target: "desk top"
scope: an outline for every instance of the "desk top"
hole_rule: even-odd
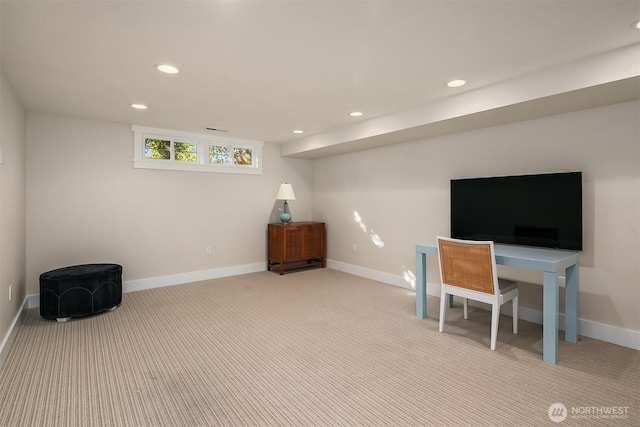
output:
[[[494,244],[494,248],[496,256],[496,263],[502,265],[525,268],[543,271],[555,272],[559,272],[570,266],[578,264],[579,256],[579,252],[523,246],[500,244]],[[437,255],[437,245],[419,244],[416,247],[416,253]]]

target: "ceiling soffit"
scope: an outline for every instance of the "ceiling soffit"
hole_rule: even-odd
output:
[[[640,44],[638,44],[531,75],[468,92],[433,103],[427,106],[365,121],[356,125],[314,135],[281,145],[281,156],[311,159],[428,138],[436,136],[488,127],[640,99]]]

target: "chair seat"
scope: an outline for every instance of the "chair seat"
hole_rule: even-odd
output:
[[[502,278],[498,278],[499,290],[500,288],[501,293],[505,293],[515,288],[517,288],[517,283],[518,282],[507,279]]]

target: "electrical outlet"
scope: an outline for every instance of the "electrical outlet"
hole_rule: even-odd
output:
[[[9,288],[9,301],[13,300],[12,299],[12,285],[10,285]]]
[[[206,255],[212,255],[212,249],[209,245],[207,248],[206,246]]]
[[[352,252],[357,252],[357,247],[355,243],[353,244],[352,245]]]

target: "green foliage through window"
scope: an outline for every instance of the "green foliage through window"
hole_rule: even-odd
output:
[[[178,142],[174,142],[175,159],[179,161],[192,162],[198,162],[197,154],[198,146],[196,143]]]
[[[209,145],[209,160],[211,164],[231,164],[230,151],[230,146],[219,146]]]
[[[252,149],[246,148],[234,148],[234,163],[240,165],[252,165]]]
[[[263,142],[250,140],[204,135],[186,132],[152,128],[132,125],[134,133],[134,168],[189,171],[247,174],[262,174],[262,158]]]
[[[252,157],[253,151],[251,148],[244,148],[227,146],[209,145],[209,162],[212,164],[228,165],[232,164],[231,152],[233,151],[233,164],[237,165],[252,166],[254,161]]]
[[[164,140],[147,138],[145,141],[145,157],[151,159],[170,159],[170,140]]]

